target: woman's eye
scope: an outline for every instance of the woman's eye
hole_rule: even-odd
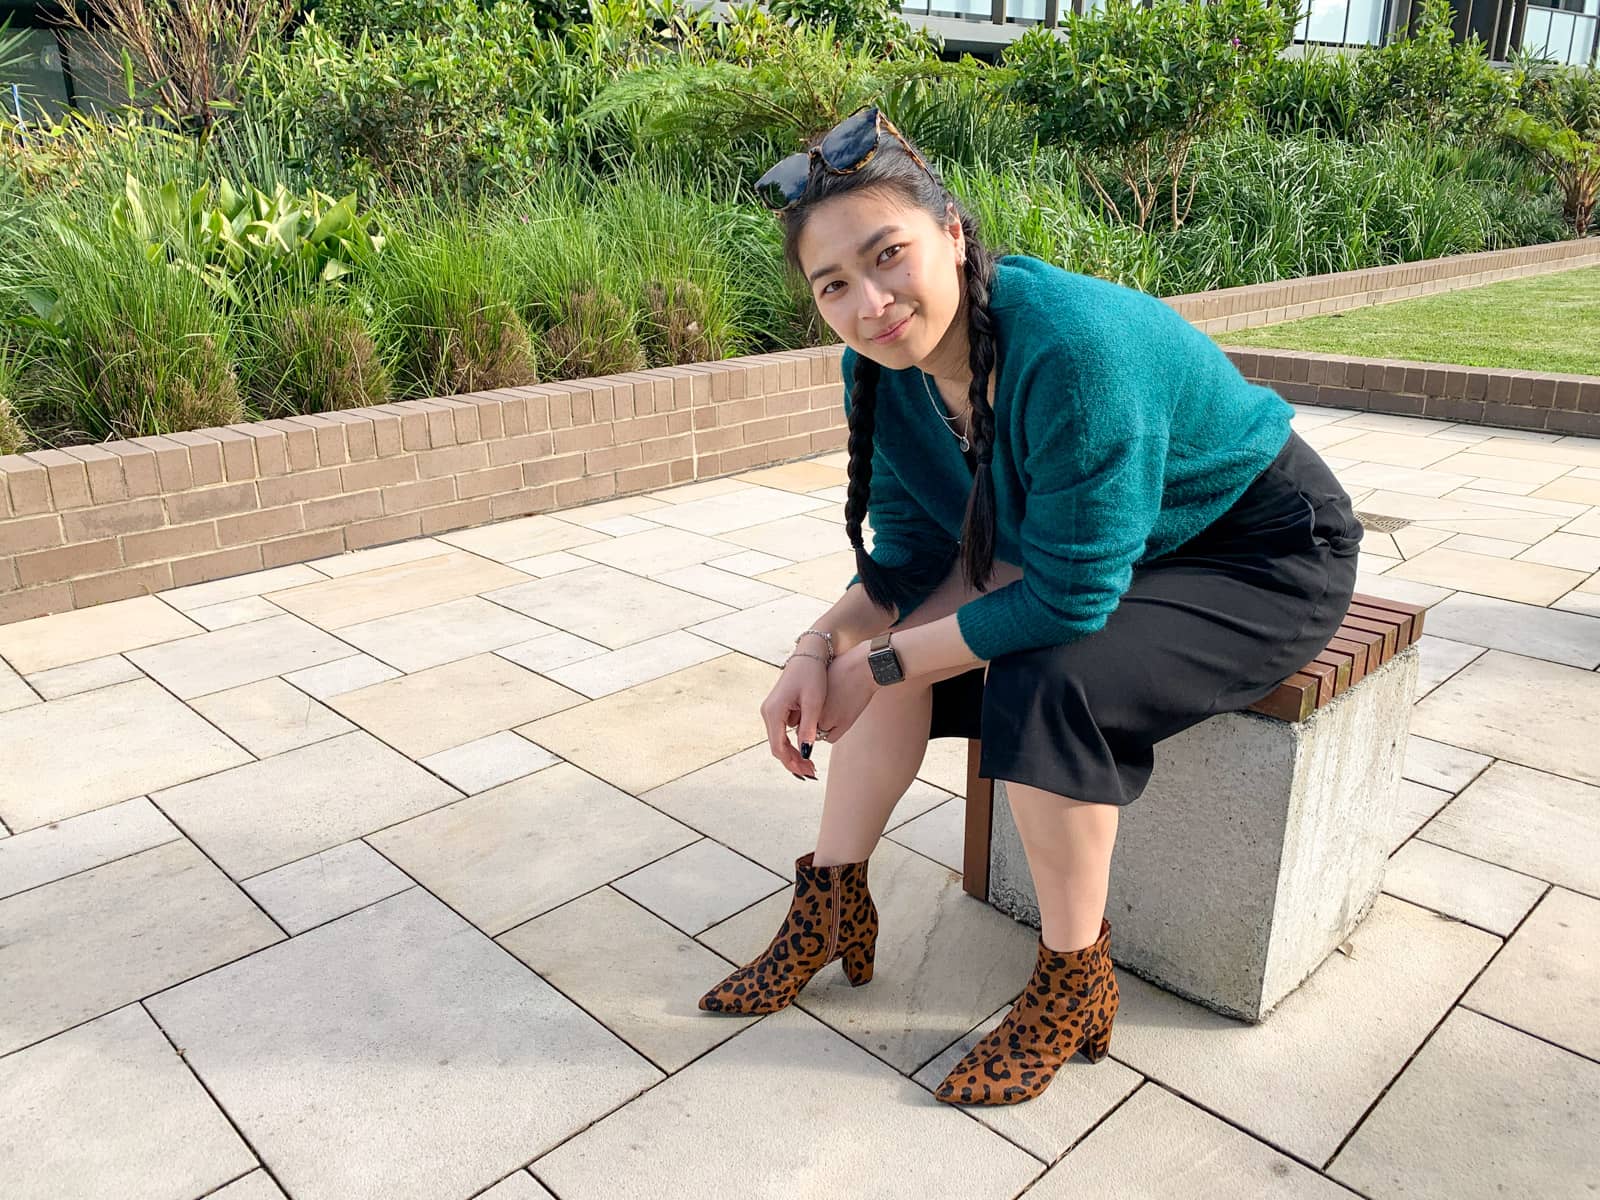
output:
[[[880,253],[877,260],[880,265],[886,261],[886,256],[891,256],[905,245],[898,243],[890,246]],[[827,296],[831,294],[835,284],[842,282],[835,279],[827,285],[820,291],[819,296]]]

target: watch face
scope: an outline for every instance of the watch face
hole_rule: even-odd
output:
[[[903,671],[896,652],[891,647],[869,653],[869,664],[876,682],[883,685],[899,682],[904,678]]]

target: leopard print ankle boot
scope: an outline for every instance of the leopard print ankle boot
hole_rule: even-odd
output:
[[[795,861],[795,889],[788,915],[766,950],[755,960],[731,974],[699,999],[700,1010],[733,1015],[755,1015],[775,1012],[790,1004],[804,985],[827,964],[842,957],[844,973],[854,987],[871,981],[876,937],[879,925],[877,910],[867,887],[867,861],[814,868],[813,853],[808,853]]]
[[[1066,953],[1050,950],[1039,938],[1034,973],[1008,1015],[959,1062],[935,1092],[936,1099],[952,1104],[1009,1105],[1032,1099],[1042,1093],[1065,1062],[1080,1049],[1092,1064],[1107,1056],[1119,995],[1109,951],[1109,923],[1103,920],[1099,940],[1084,949]]]

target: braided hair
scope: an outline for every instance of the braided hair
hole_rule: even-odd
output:
[[[972,381],[969,388],[971,442],[978,464],[967,504],[960,544],[945,555],[892,567],[881,565],[866,552],[861,526],[867,514],[872,474],[876,395],[881,366],[865,355],[858,354],[850,392],[848,489],[845,510],[847,535],[855,553],[857,571],[868,597],[882,610],[902,609],[913,597],[924,596],[945,579],[959,552],[964,581],[973,589],[984,592],[993,574],[997,521],[992,459],[996,431],[995,415],[988,398],[989,381],[998,364],[995,325],[989,304],[998,253],[985,248],[978,237],[978,222],[941,183],[918,165],[895,138],[884,136],[875,155],[857,171],[843,175],[828,174],[813,160],[811,177],[803,197],[783,215],[785,259],[797,278],[804,278],[797,247],[809,214],[823,201],[846,192],[871,189],[923,209],[941,223],[952,208],[961,221],[965,247],[961,311],[966,315]]]

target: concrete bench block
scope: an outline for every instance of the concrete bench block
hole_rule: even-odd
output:
[[[1290,723],[1248,712],[1219,715],[1161,744],[1148,791],[1121,812],[1107,909],[1116,964],[1163,987],[1228,1015],[1258,1022],[1344,941],[1370,908],[1380,889],[1391,840],[1404,748],[1416,685],[1418,650],[1412,646],[1302,722]],[[1034,887],[1003,783],[995,781],[988,902],[1037,929],[1039,917]]]

